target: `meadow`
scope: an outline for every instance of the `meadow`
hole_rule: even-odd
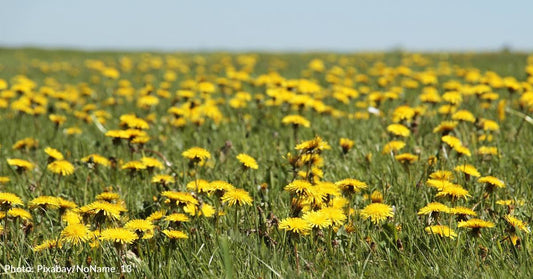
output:
[[[32,49],[0,49],[0,272],[4,278],[118,278],[444,278],[533,278],[533,244],[528,223],[533,219],[533,56],[523,53],[317,53],[141,53],[59,51]],[[68,273],[71,266],[82,269]]]

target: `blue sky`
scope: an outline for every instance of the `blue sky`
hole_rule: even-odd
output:
[[[311,51],[315,50],[332,51],[354,51],[385,50],[400,47],[407,50],[437,51],[442,50],[499,50],[505,45],[517,50],[533,50],[533,1],[456,1],[282,1],[278,0],[264,1],[165,1],[161,0],[147,1],[101,1],[18,0],[14,1],[3,1],[0,13],[0,46],[30,46],[56,48],[147,50],[224,50]]]

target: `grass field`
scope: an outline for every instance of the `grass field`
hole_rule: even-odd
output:
[[[350,54],[118,53],[0,49],[0,260],[5,278],[65,277],[125,278],[373,278],[533,278],[533,244],[528,223],[532,222],[533,171],[533,56],[519,53],[412,54],[408,53],[382,53]],[[101,268],[89,272],[53,273],[55,269],[79,266]],[[23,273],[32,267],[35,273]]]

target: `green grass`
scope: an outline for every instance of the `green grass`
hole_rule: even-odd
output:
[[[0,242],[0,264],[18,266],[61,266],[84,265],[108,266],[131,265],[132,272],[123,274],[129,278],[157,278],[180,277],[205,278],[364,278],[368,277],[413,278],[531,278],[533,244],[531,236],[520,232],[521,244],[516,247],[504,238],[509,235],[505,216],[507,207],[494,204],[497,199],[523,199],[526,203],[514,209],[514,216],[528,223],[532,223],[533,177],[533,127],[519,115],[507,113],[505,120],[499,120],[495,100],[488,109],[481,109],[479,99],[474,96],[465,96],[458,109],[468,109],[476,116],[498,121],[500,127],[492,142],[482,143],[476,139],[482,132],[472,123],[461,123],[453,133],[472,151],[472,157],[460,157],[451,150],[447,159],[441,153],[440,135],[432,132],[434,127],[450,117],[434,113],[438,106],[427,106],[427,111],[418,121],[418,131],[405,139],[406,145],[402,152],[419,153],[419,161],[406,167],[380,150],[392,138],[385,129],[392,121],[392,110],[401,105],[419,106],[422,84],[416,89],[405,88],[398,99],[385,101],[379,107],[384,116],[370,115],[368,119],[338,118],[309,109],[299,110],[300,114],[311,121],[311,128],[299,128],[298,140],[308,140],[319,135],[333,147],[324,152],[323,180],[334,182],[346,178],[355,178],[367,183],[369,188],[351,198],[350,207],[357,211],[370,203],[362,197],[376,190],[383,192],[384,203],[395,206],[394,217],[376,225],[354,213],[350,218],[355,230],[349,233],[343,225],[336,231],[325,229],[308,236],[295,236],[277,228],[274,221],[291,216],[291,195],[282,189],[294,178],[291,169],[284,157],[295,149],[292,127],[281,124],[284,115],[299,113],[289,105],[269,106],[250,100],[245,108],[233,109],[227,103],[237,91],[246,91],[254,96],[265,93],[265,87],[242,81],[242,87],[223,94],[219,88],[211,98],[225,100],[218,106],[225,118],[219,125],[208,118],[201,127],[190,124],[181,128],[170,126],[167,110],[175,104],[184,104],[183,100],[161,98],[158,105],[149,109],[137,108],[136,97],[129,99],[115,95],[118,80],[108,80],[84,65],[85,59],[99,59],[109,66],[120,68],[119,60],[124,57],[131,58],[135,66],[131,71],[121,70],[120,79],[128,79],[136,90],[142,89],[147,73],[153,76],[152,86],[159,88],[170,65],[138,69],[139,64],[176,59],[191,70],[180,72],[168,91],[174,96],[182,81],[192,79],[214,81],[226,75],[221,61],[226,60],[237,69],[243,68],[236,54],[210,53],[104,53],[90,52],[0,49],[0,78],[12,85],[14,76],[25,75],[40,88],[52,77],[59,83],[59,91],[85,82],[93,91],[93,95],[69,101],[70,112],[56,108],[59,99],[48,97],[47,112],[67,115],[67,121],[59,129],[44,115],[33,116],[15,112],[9,108],[0,108],[0,176],[8,176],[12,181],[0,186],[0,192],[14,192],[26,202],[40,195],[60,196],[81,206],[89,203],[109,185],[125,200],[127,210],[123,219],[104,225],[108,227],[121,226],[129,219],[144,218],[154,211],[166,207],[156,186],[149,181],[153,175],[146,171],[133,175],[120,169],[108,168],[89,169],[80,159],[93,152],[125,162],[160,153],[173,165],[155,173],[176,174],[176,182],[171,189],[186,191],[185,185],[195,178],[188,175],[187,161],[180,153],[195,145],[209,150],[213,157],[209,165],[198,169],[197,177],[208,181],[223,180],[248,191],[254,199],[253,205],[238,207],[222,206],[226,215],[216,218],[194,217],[180,228],[188,233],[189,239],[172,242],[157,230],[153,239],[138,241],[126,247],[123,258],[119,259],[117,249],[107,243],[93,249],[89,244],[35,252],[31,249],[46,239],[57,239],[64,227],[57,210],[32,211],[33,221],[5,219],[0,222],[8,228]],[[472,164],[484,175],[496,176],[506,183],[506,188],[497,190],[491,197],[483,201],[484,189],[482,185],[457,173],[455,182],[468,189],[472,197],[455,204],[475,208],[479,218],[495,222],[495,228],[483,229],[480,237],[474,237],[465,229],[458,228],[455,219],[445,214],[439,222],[451,226],[459,236],[454,240],[427,234],[424,229],[428,224],[427,216],[417,216],[418,209],[435,200],[435,191],[424,184],[433,170],[450,170],[462,163]],[[390,67],[402,65],[411,53],[359,54],[288,54],[256,54],[257,62],[251,74],[252,79],[274,70],[287,79],[303,77],[310,59],[321,58],[328,69],[335,66],[367,75],[374,63],[381,62]],[[439,62],[447,62],[452,67],[494,72],[503,77],[513,76],[519,81],[526,81],[527,54],[501,53],[460,54],[424,54],[429,63],[425,66],[409,65],[415,73],[437,67]],[[130,112],[144,119],[154,112],[156,119],[147,132],[152,139],[142,148],[132,150],[124,143],[115,146],[94,123],[87,123],[75,117],[74,113],[90,102],[111,115],[103,125],[106,130],[119,129],[119,116]],[[61,178],[46,170],[47,156],[43,150],[47,145],[60,150],[76,167],[75,174]],[[365,93],[345,104],[336,100],[329,94],[322,102],[346,113],[365,112],[365,108],[358,108],[355,102],[368,100]],[[532,114],[517,104],[520,93],[510,95],[506,88],[492,88],[507,104],[508,110]],[[368,84],[354,83],[356,90],[365,85],[372,91],[387,92],[400,85],[403,77],[397,76],[389,86],[381,87],[377,82],[378,76],[371,76]],[[20,174],[7,164],[6,158],[21,158],[35,163],[35,170]],[[244,152],[257,160],[260,169],[243,171],[235,156]],[[40,144],[35,150],[12,150],[15,141],[33,136]],[[500,155],[488,159],[475,153],[482,144],[497,147]],[[440,75],[436,87],[442,96],[445,81],[454,80],[468,84],[453,72],[448,75]],[[354,140],[356,145],[344,156],[338,142],[342,137]],[[324,73],[312,73],[325,92],[332,88]],[[70,136],[63,134],[64,127],[81,127],[83,134]],[[219,152],[228,140],[233,146],[223,160]],[[103,102],[109,97],[116,97],[120,105],[107,107]],[[6,278],[33,278],[35,274],[10,274]],[[219,203],[214,196],[202,196],[203,201],[213,205]],[[438,163],[432,167],[426,164],[429,156],[438,156]],[[118,274],[98,273],[95,278],[116,278]],[[71,277],[66,274],[39,274],[52,278]],[[206,64],[199,68],[197,59],[205,57]],[[268,184],[267,190],[259,190],[260,183]],[[18,96],[6,101],[11,104]],[[84,277],[80,272],[73,277]]]

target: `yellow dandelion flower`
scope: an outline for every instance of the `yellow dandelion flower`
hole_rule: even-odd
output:
[[[253,201],[252,197],[249,194],[246,190],[242,189],[235,188],[226,192],[222,197],[221,200],[223,203],[227,203],[229,206],[240,205],[240,206],[245,205],[251,205]]]
[[[316,228],[321,229],[325,228],[331,225],[332,223],[331,221],[325,213],[321,211],[310,211],[305,213],[302,217],[302,219],[303,219],[309,223],[312,228]]]
[[[319,210],[319,212],[327,217],[327,219],[331,221],[332,225],[337,226],[344,224],[347,219],[347,217],[343,209],[342,208],[332,207],[325,207]]]
[[[454,170],[460,172],[462,172],[468,175],[476,177],[480,177],[481,175],[474,166],[467,164],[463,164],[465,165],[460,165],[455,167]]]
[[[85,225],[81,223],[71,223],[65,227],[61,233],[61,241],[64,242],[70,243],[74,245],[78,245],[84,243],[90,239],[90,232],[89,228]]]
[[[7,176],[0,176],[0,185],[6,184],[6,183],[10,182],[10,178]]]
[[[514,228],[525,232],[526,233],[530,233],[531,231],[527,224],[527,223],[524,222],[520,220],[515,217],[510,215],[507,215],[504,217],[510,226]]]
[[[458,227],[461,228],[470,228],[479,231],[479,229],[484,228],[492,228],[496,225],[492,222],[483,220],[475,218],[465,221],[461,221],[458,223]]]
[[[71,201],[66,200],[60,197],[57,197],[57,201],[59,206],[61,210],[72,209],[77,207],[79,206],[75,203]]]
[[[141,157],[141,162],[148,168],[155,168],[162,169],[164,168],[163,163],[161,163],[158,159],[150,157],[143,157],[142,159]]]
[[[166,211],[164,210],[160,210],[152,213],[146,218],[146,220],[152,222],[160,220],[164,218],[166,213]]]
[[[396,155],[395,158],[398,162],[402,163],[406,163],[410,164],[415,162],[418,161],[418,156],[410,153],[401,153],[403,154]]]
[[[199,203],[197,199],[191,194],[186,192],[166,191],[165,191],[161,193],[162,196],[167,198],[176,203],[176,205],[198,204]]]
[[[330,201],[329,206],[340,209],[344,208],[349,205],[349,200],[346,198],[342,196],[336,196]]]
[[[384,154],[389,154],[389,153],[398,151],[402,149],[406,146],[406,143],[402,141],[391,141],[384,145],[382,152]]]
[[[388,132],[394,135],[404,137],[408,137],[410,134],[410,130],[405,126],[401,124],[391,124],[386,128]]]
[[[15,159],[7,159],[7,163],[11,166],[15,167],[20,171],[32,170],[34,168],[34,164],[28,161],[22,159],[18,159],[14,158]]]
[[[525,200],[498,200],[497,199],[496,204],[505,206],[509,206],[518,205],[520,206],[525,204]]]
[[[494,120],[483,119],[479,122],[481,122],[482,127],[484,131],[498,131],[500,128],[497,122],[493,121]]]
[[[57,125],[61,125],[66,122],[67,118],[66,116],[54,114],[50,114],[48,119]]]
[[[201,193],[207,193],[213,190],[211,187],[210,183],[207,181],[202,179],[199,179],[188,182],[185,187],[189,190],[194,191]]]
[[[188,235],[182,231],[176,230],[164,230],[161,232],[169,238],[174,240],[177,239],[188,239]]]
[[[142,130],[149,129],[149,124],[143,119],[139,118],[133,114],[126,114],[120,116],[120,124],[122,127],[126,127],[136,129],[140,129]]]
[[[469,190],[464,189],[461,185],[453,184],[448,184],[442,188],[436,195],[436,197],[449,197],[453,200],[459,199],[460,198],[464,198],[465,200],[469,197],[471,197],[471,196],[468,191]]]
[[[447,226],[443,225],[436,225],[432,226],[429,226],[425,228],[425,231],[429,234],[433,234],[438,235],[441,237],[447,237],[453,239],[456,237],[457,237],[457,235],[452,229]]]
[[[168,184],[175,183],[175,180],[173,176],[169,175],[161,174],[159,174],[152,177],[151,181],[152,183],[168,185]]]
[[[258,165],[255,159],[252,157],[246,154],[242,153],[239,153],[236,158],[242,163],[245,168],[256,169],[258,169]]]
[[[76,127],[69,127],[64,130],[64,133],[68,135],[77,135],[82,134],[82,130],[80,128]]]
[[[479,183],[484,183],[494,186],[492,187],[503,188],[505,187],[505,183],[501,180],[493,176],[483,176],[485,177],[480,177],[478,180]]]
[[[462,102],[462,96],[459,92],[455,91],[448,91],[442,95],[442,98],[447,102],[454,105],[459,104]]]
[[[166,221],[179,223],[184,222],[189,222],[190,220],[187,215],[186,215],[182,213],[175,213],[165,216],[164,220]]]
[[[437,202],[431,202],[424,207],[419,210],[417,214],[420,215],[427,215],[432,213],[435,212],[450,213],[451,209],[447,206],[441,203]]]
[[[455,185],[454,184],[447,180],[428,179],[426,182],[427,186],[435,188],[439,191],[440,191],[445,188],[451,186]]]
[[[47,169],[52,172],[56,174],[58,174],[62,176],[66,176],[70,175],[74,173],[74,166],[69,162],[65,160],[58,160],[48,164]]]
[[[192,216],[198,216],[213,217],[215,213],[216,212],[214,207],[208,204],[204,203],[199,207],[199,209],[197,205],[190,204],[185,206],[184,208],[184,212]]]
[[[100,165],[107,167],[111,166],[110,165],[110,161],[107,158],[102,156],[98,154],[93,154],[86,156],[81,159],[82,162]]]
[[[339,143],[342,149],[344,154],[346,154],[354,145],[354,141],[347,138],[340,138]]]
[[[498,151],[497,147],[494,147],[482,146],[478,148],[477,153],[477,154],[482,155],[498,155]]]
[[[120,218],[121,213],[128,211],[123,205],[119,204],[115,204],[104,201],[96,201],[80,208],[80,212],[85,214],[96,215],[100,214],[109,218],[117,220]]]
[[[470,112],[466,110],[459,110],[452,115],[452,119],[455,120],[464,121],[474,123],[476,120],[475,116]]]
[[[310,121],[309,121],[305,118],[303,116],[297,115],[287,115],[289,116],[285,116],[282,120],[282,123],[287,125],[302,126],[307,128],[310,127]]]
[[[130,244],[137,240],[138,238],[137,234],[127,229],[123,228],[109,228],[111,229],[106,229],[101,231],[99,238],[99,239],[103,241],[107,241],[122,244]]]
[[[121,169],[126,170],[137,171],[146,169],[147,167],[143,162],[139,161],[130,161],[121,166]]]
[[[343,190],[349,192],[359,192],[363,189],[365,189],[369,186],[364,182],[360,181],[356,179],[351,178],[347,178],[336,182],[335,184],[339,186]]]
[[[12,149],[17,150],[23,149],[25,148],[29,149],[33,149],[37,148],[38,144],[38,142],[36,139],[30,138],[26,138],[19,140],[13,144]]]
[[[477,213],[471,209],[466,207],[458,206],[457,206],[453,208],[452,207],[450,213],[455,215],[472,216],[477,216]]]
[[[61,248],[62,246],[60,241],[54,240],[44,240],[41,244],[33,247],[32,250],[35,252],[40,252],[48,249],[55,248]]]
[[[12,208],[8,210],[7,215],[8,217],[13,218],[19,218],[23,220],[32,220],[32,216],[30,212],[26,211],[25,209],[19,208]]]
[[[379,191],[376,190],[372,192],[370,196],[370,199],[372,203],[382,203],[384,199],[383,194]]]
[[[188,159],[193,160],[202,161],[211,158],[211,154],[206,150],[202,148],[198,147],[193,147],[187,150],[182,153],[182,156]]]
[[[394,213],[392,207],[388,205],[381,203],[370,203],[372,204],[366,206],[365,208],[360,211],[360,214],[363,218],[367,219],[371,219],[371,221],[375,224],[384,221],[389,217],[393,217]]]
[[[295,180],[290,183],[284,187],[284,190],[297,195],[308,196],[310,193],[312,185],[308,181],[302,180]]]
[[[308,235],[311,229],[311,224],[305,220],[301,218],[288,218],[281,220],[278,225],[278,228],[281,229],[301,235]]]
[[[446,143],[447,144],[451,147],[454,148],[458,146],[462,146],[461,140],[460,139],[450,135],[446,135],[446,136],[441,137],[442,142]]]
[[[135,219],[127,222],[124,226],[124,228],[128,229],[135,232],[139,237],[140,238],[145,239],[149,239],[153,237],[154,233],[154,229],[155,227],[152,222],[147,220],[141,219]]]
[[[322,140],[322,138],[318,136],[311,140],[305,141],[297,145],[296,144],[295,150],[299,150],[303,153],[311,153],[315,152],[319,153],[324,150],[328,150],[332,148],[331,147],[326,141]]]
[[[0,206],[5,207],[11,207],[15,205],[23,205],[23,200],[22,202],[21,198],[14,194],[5,192],[0,192]]]
[[[231,184],[227,182],[219,180],[215,180],[210,182],[208,187],[205,189],[208,189],[208,193],[216,192],[217,193],[223,193],[227,191],[233,190],[235,187]]]
[[[470,151],[467,147],[460,145],[461,146],[456,146],[452,148],[458,153],[469,157],[471,156],[471,152]]]
[[[436,180],[444,180],[451,181],[454,177],[452,172],[450,171],[443,170],[439,170],[430,174],[429,177]]]
[[[62,220],[68,224],[77,224],[82,222],[82,216],[81,216],[76,212],[72,210],[67,210],[61,217]]]
[[[453,131],[458,124],[458,122],[456,121],[442,121],[438,126],[433,129],[433,133],[447,133]]]
[[[403,120],[409,121],[414,117],[416,113],[414,109],[411,107],[407,106],[403,105],[405,106],[400,106],[396,108],[393,112],[392,119],[393,122],[397,123]]]
[[[38,207],[49,209],[55,209],[59,208],[59,201],[57,197],[49,196],[39,196],[39,197],[32,199],[28,204],[28,205],[30,209],[34,209]]]
[[[55,160],[63,160],[64,158],[63,154],[59,151],[56,149],[50,147],[46,147],[44,150],[45,153],[51,158]]]

